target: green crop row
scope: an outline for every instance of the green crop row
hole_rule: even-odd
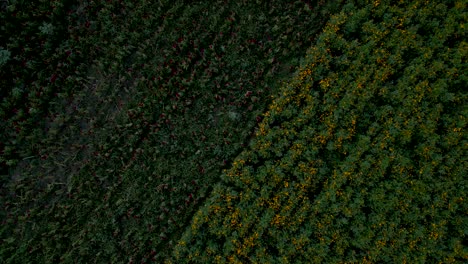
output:
[[[233,167],[223,172],[223,182],[216,186],[204,205],[197,211],[174,251],[176,263],[426,263],[459,263],[468,261],[468,251],[464,244],[467,238],[468,208],[466,201],[467,176],[467,84],[466,1],[443,1],[347,1],[340,13],[332,16],[308,52],[300,69],[291,81],[283,85],[279,96],[270,105],[249,148],[240,154],[233,163]]]

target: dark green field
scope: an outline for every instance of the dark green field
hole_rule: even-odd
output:
[[[459,263],[467,261],[468,209],[466,194],[468,188],[467,83],[466,0],[431,1],[366,1],[362,0],[304,1],[73,1],[0,1],[0,221],[0,263],[411,263]]]

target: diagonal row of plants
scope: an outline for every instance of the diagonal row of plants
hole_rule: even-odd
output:
[[[0,78],[2,100],[0,106],[1,178],[1,259],[7,262],[95,262],[108,261],[115,262],[165,260],[191,216],[218,179],[220,171],[247,145],[253,129],[277,88],[280,81],[290,75],[330,13],[338,10],[341,1],[311,4],[306,1],[271,1],[267,4],[258,4],[247,1],[184,2],[162,1],[40,1],[30,7],[23,1],[11,1],[0,15],[5,24],[0,31],[2,58]]]
[[[459,263],[468,261],[468,252],[465,243],[467,238],[468,208],[466,201],[467,176],[467,84],[466,1],[448,1],[441,3],[422,1],[347,1],[340,13],[333,14],[315,43],[308,51],[299,71],[280,91],[280,95],[270,105],[251,145],[234,160],[233,167],[223,172],[223,182],[216,186],[204,205],[197,212],[175,248],[175,263],[420,263],[424,262]]]

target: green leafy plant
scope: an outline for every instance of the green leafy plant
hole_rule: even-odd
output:
[[[11,52],[7,50],[6,50],[2,47],[0,47],[0,67],[4,66],[10,58],[11,54]]]

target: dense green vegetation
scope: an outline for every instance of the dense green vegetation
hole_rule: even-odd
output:
[[[314,45],[309,49],[300,69],[293,79],[282,87],[280,96],[271,104],[249,149],[244,151],[223,174],[223,181],[215,187],[208,200],[195,215],[189,227],[176,247],[176,263],[390,263],[467,263],[468,205],[466,195],[468,186],[467,133],[467,57],[466,28],[467,24],[466,1],[347,1],[342,10],[331,17]]]
[[[35,1],[9,0],[0,4],[0,22],[0,176],[0,263],[57,263],[146,262],[167,260],[193,214],[219,180],[223,168],[229,168],[232,161],[248,143],[263,112],[276,94],[281,81],[289,78],[331,13],[338,12],[344,1],[242,1],[75,1],[71,0]]]
[[[13,0],[0,2],[0,258],[1,263],[187,263],[274,263],[371,262],[446,263],[467,261],[468,206],[466,202],[467,178],[467,86],[466,0],[430,1],[376,1],[354,0],[314,1],[160,1],[74,0],[34,1]]]

